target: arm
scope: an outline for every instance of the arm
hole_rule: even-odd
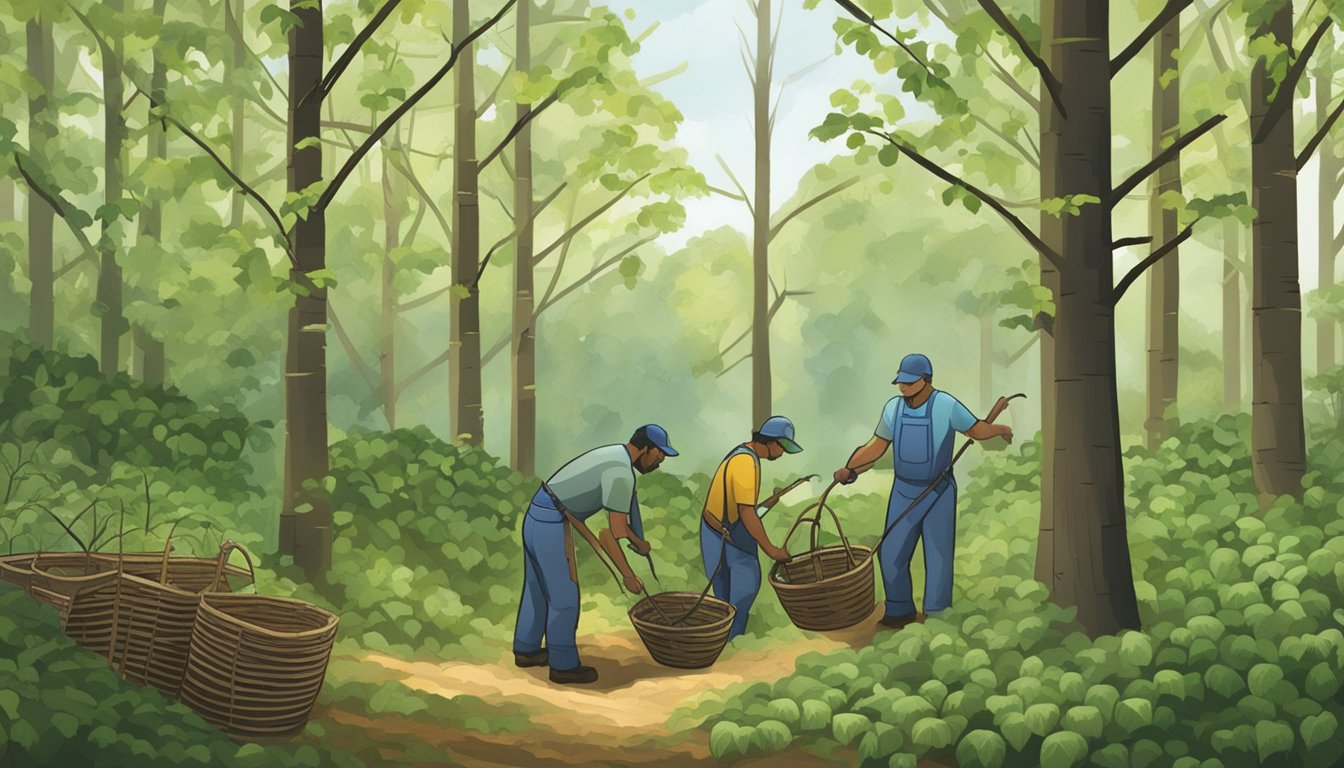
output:
[[[853,482],[861,472],[869,470],[883,456],[891,445],[891,441],[875,434],[867,443],[856,449],[844,467],[836,471],[835,478],[838,482],[847,484]]]
[[[618,541],[619,538],[627,538],[634,542],[635,538],[629,527],[629,519],[628,515],[612,512],[609,515],[609,527],[603,530],[599,536],[599,541],[606,552],[622,575],[626,588],[636,593],[643,591],[643,583],[634,573]]]
[[[1011,443],[1013,436],[1012,429],[1005,425],[992,424],[982,420],[977,420],[972,427],[963,433],[972,440],[982,441],[997,437],[1003,437],[1005,441]]]
[[[751,536],[772,560],[780,561],[789,559],[789,555],[786,549],[782,547],[776,547],[772,544],[754,507],[749,504],[739,504],[738,509],[740,518],[748,532]]]

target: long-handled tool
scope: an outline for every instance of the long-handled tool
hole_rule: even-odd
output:
[[[758,513],[758,518],[763,519],[767,515],[782,498],[782,497],[805,483],[818,477],[816,474],[812,474],[800,477],[788,485],[775,491],[769,498],[774,500],[773,503],[764,510]]]

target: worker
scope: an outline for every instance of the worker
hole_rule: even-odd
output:
[[[545,480],[532,499],[523,521],[524,581],[513,643],[516,666],[523,667],[549,666],[549,680],[559,684],[588,684],[599,679],[596,669],[581,664],[575,641],[580,604],[573,536],[576,532],[607,554],[621,574],[625,588],[634,594],[644,591],[643,582],[635,575],[616,540],[624,537],[639,555],[647,556],[651,547],[645,539],[636,495],[635,472],[646,474],[658,468],[666,457],[677,457],[665,429],[653,423],[637,428],[627,443],[603,446],[588,451],[570,461]],[[584,521],[605,508],[609,524],[599,545]]]
[[[950,607],[952,597],[957,495],[957,486],[950,470],[953,456],[954,430],[978,441],[1001,437],[1010,443],[1013,436],[1011,428],[979,420],[951,394],[934,388],[932,362],[923,354],[907,354],[902,360],[894,383],[901,392],[886,403],[872,439],[855,450],[847,463],[833,474],[837,483],[852,484],[860,473],[876,463],[893,444],[894,478],[884,527],[891,527],[896,518],[905,513],[883,543],[878,553],[885,593],[885,609],[880,625],[896,629],[925,620],[927,615]],[[914,547],[922,538],[924,550],[925,578],[923,613],[915,610],[910,569]],[[905,510],[947,469],[947,474],[913,509]]]
[[[704,568],[716,597],[733,605],[736,611],[729,633],[729,640],[744,634],[750,610],[762,584],[758,545],[772,560],[779,562],[789,560],[787,549],[772,544],[758,515],[778,502],[777,494],[758,504],[760,485],[760,459],[774,461],[786,453],[793,454],[802,450],[795,440],[795,428],[790,420],[782,416],[771,416],[753,434],[751,440],[734,448],[719,465],[712,479],[702,514],[700,537]]]

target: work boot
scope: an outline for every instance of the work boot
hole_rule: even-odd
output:
[[[559,684],[587,684],[595,682],[598,678],[598,672],[591,667],[581,665],[572,669],[564,670],[551,669],[549,675],[550,682]]]
[[[548,661],[548,651],[544,648],[538,651],[529,653],[517,652],[514,653],[515,661],[515,665],[521,668],[525,668],[545,666]]]
[[[925,613],[912,613],[901,616],[895,616],[885,615],[878,622],[881,626],[898,630],[903,628],[913,623],[923,623],[927,617]]]

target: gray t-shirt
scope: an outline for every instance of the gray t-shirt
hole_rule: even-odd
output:
[[[555,472],[547,482],[547,486],[577,518],[584,520],[603,509],[622,514],[630,514],[635,490],[635,478],[630,456],[623,444],[598,447],[586,452],[575,458]]]

